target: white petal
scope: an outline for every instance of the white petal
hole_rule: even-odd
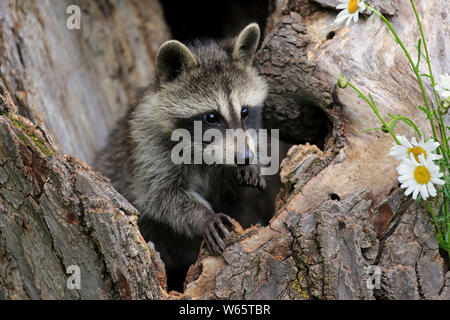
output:
[[[406,164],[407,163],[403,163],[397,167],[397,171],[399,174],[400,175],[413,175],[413,171],[414,172],[416,166],[413,167]]]
[[[414,179],[410,179],[406,181],[401,185],[401,188],[408,188],[415,185],[416,183]]]
[[[397,166],[397,171],[400,177],[401,176],[412,176],[413,174],[413,170],[410,169],[404,166],[399,166],[398,168]]]
[[[351,16],[350,16],[347,21],[345,25],[347,27],[350,25],[351,21]]]
[[[432,139],[429,139],[425,144],[425,145],[427,149],[427,151],[431,152],[435,150],[440,144]]]
[[[402,145],[396,145],[390,148],[391,152],[398,152],[407,153],[408,150],[409,149]]]
[[[428,182],[427,186],[429,193],[431,197],[435,197],[436,195],[436,190],[434,186],[431,182]]]
[[[342,11],[337,15],[337,18],[344,16],[348,16],[349,14],[348,10],[347,9]]]
[[[438,160],[442,159],[442,155],[432,154],[434,153],[430,153],[428,154],[431,160]]]
[[[416,168],[419,164],[412,155],[407,159],[403,160],[403,164],[404,166],[409,168],[412,169],[412,170]]]
[[[337,17],[335,21],[335,24],[338,25],[345,21],[347,19],[348,15],[344,15],[346,16]]]
[[[364,1],[360,1],[358,0],[358,5],[360,9],[361,14],[366,8]]]
[[[431,178],[431,182],[434,184],[440,185],[444,185],[445,183],[445,181],[437,178]]]
[[[408,196],[413,192],[414,188],[414,186],[410,186],[412,187],[408,187],[405,192],[405,195]]]
[[[389,154],[394,157],[394,158],[398,160],[402,160],[407,159],[408,155],[408,153],[403,151],[404,150],[394,150],[396,151],[391,151]]]
[[[402,175],[398,177],[398,181],[401,183],[405,183],[407,181],[411,180],[411,177],[406,175]]]
[[[413,147],[406,137],[404,136],[397,136],[397,139],[401,144],[402,145],[408,148],[412,148]]]
[[[344,3],[341,3],[343,4],[338,4],[340,5],[336,6],[336,10],[337,9],[339,10],[344,9],[348,7],[348,4]]]
[[[424,154],[421,154],[417,157],[419,158],[419,162],[420,164],[425,165],[425,159]]]
[[[414,190],[412,197],[415,201],[417,197],[420,190],[420,188],[421,187],[417,186],[416,187]]]
[[[359,16],[358,12],[356,12],[353,17],[354,24],[355,23],[357,23]]]
[[[428,197],[428,193],[426,185],[420,185],[420,193],[423,199],[426,200]]]

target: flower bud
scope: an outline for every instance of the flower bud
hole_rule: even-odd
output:
[[[441,115],[445,115],[447,113],[450,106],[450,98],[447,98],[442,101],[438,109],[438,110]]]
[[[337,81],[338,86],[341,88],[346,88],[348,85],[348,81],[345,77],[344,75],[341,75],[339,79]]]

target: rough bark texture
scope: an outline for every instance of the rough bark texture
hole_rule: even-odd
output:
[[[158,254],[145,243],[136,224],[138,213],[118,192],[113,189],[108,181],[72,156],[62,157],[52,149],[40,132],[27,119],[12,114],[0,117],[0,241],[0,297],[4,299],[118,299],[155,299],[164,297],[165,271]],[[79,266],[81,273],[81,290],[70,290],[66,284],[69,276],[66,272],[71,265]]]
[[[94,153],[104,142],[115,121],[133,100],[137,87],[146,85],[154,72],[154,56],[160,44],[170,36],[158,1],[8,1],[0,1],[0,267],[0,298],[15,299],[156,299],[165,297],[165,271],[158,254],[145,243],[136,225],[138,213],[123,197],[114,190],[108,181],[72,156],[62,157],[54,148],[64,153],[72,153],[84,160],[91,160]],[[82,8],[81,30],[69,30],[66,26],[66,7],[75,3]],[[65,272],[70,265],[79,265],[81,273],[81,290],[69,290],[65,282],[71,276]],[[17,113],[27,116],[38,128],[20,117]]]
[[[56,143],[55,148],[64,153],[77,155],[81,160],[91,162],[94,154],[104,143],[116,120],[134,100],[137,89],[148,84],[154,72],[154,60],[157,50],[162,43],[170,38],[168,28],[164,21],[161,7],[157,0],[135,1],[110,0],[94,1],[83,0],[71,1],[26,1],[4,0],[0,2],[0,74],[18,107],[19,112],[47,131]],[[78,5],[81,9],[81,30],[69,30],[66,26],[66,10],[69,5]]]
[[[118,113],[131,99],[133,88],[145,84],[152,65],[152,55],[159,41],[167,37],[167,30],[161,17],[156,1],[118,1],[80,2],[87,12],[87,23],[76,37],[76,52],[72,41],[48,45],[44,55],[39,48],[63,36],[47,24],[63,19],[66,4],[2,1],[0,8],[0,129],[0,298],[100,298],[285,299],[450,299],[450,274],[447,261],[440,254],[434,228],[427,211],[403,196],[397,185],[396,164],[387,154],[392,142],[389,136],[380,132],[361,133],[365,129],[379,126],[375,114],[349,89],[337,89],[335,79],[342,72],[364,91],[370,91],[382,114],[405,114],[426,128],[426,119],[413,107],[422,103],[413,74],[405,57],[381,24],[362,21],[352,28],[336,27],[333,23],[337,12],[332,9],[336,1],[280,0],[269,21],[262,47],[255,63],[271,85],[264,115],[268,127],[281,128],[281,137],[292,142],[312,141],[323,148],[308,144],[294,146],[283,161],[281,175],[283,186],[277,200],[277,212],[268,226],[241,230],[238,224],[222,257],[213,257],[203,248],[196,263],[189,270],[184,294],[167,294],[162,263],[152,246],[144,243],[135,224],[138,213],[105,179],[72,156],[62,157],[53,147],[48,136],[53,136],[61,149],[88,160],[98,145],[91,145],[90,139],[101,141]],[[444,0],[426,1],[416,3],[426,31],[435,74],[449,71],[448,29],[448,2]],[[413,47],[419,37],[409,1],[380,1],[372,3],[388,15],[409,49]],[[82,290],[68,290],[66,268],[70,265],[80,265],[82,272]],[[381,267],[381,287],[371,291],[367,285],[368,267]],[[74,68],[78,85],[72,86],[67,77],[70,70],[57,63],[61,49],[73,54],[64,58]],[[406,126],[399,126],[398,133],[412,135]],[[29,117],[39,128],[18,116],[18,112]],[[35,34],[30,25],[37,21]],[[154,23],[163,24],[156,31]]]

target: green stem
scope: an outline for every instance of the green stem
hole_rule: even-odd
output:
[[[402,42],[399,37],[390,23],[380,12],[366,4],[366,8],[378,15],[386,24],[393,34],[395,38],[407,57],[415,73],[419,83],[422,93],[424,99],[425,105],[428,115],[432,115],[429,103],[427,98],[425,89],[421,78],[417,68],[416,68],[414,63],[408,51]],[[437,133],[434,122],[432,117],[429,117],[429,119],[433,134],[433,135],[437,140]],[[442,154],[444,149],[443,149],[441,144],[440,148],[442,148]]]
[[[435,87],[436,83],[433,74],[431,65],[431,61],[428,50],[425,38],[421,21],[415,6],[413,0],[410,0],[419,28],[426,56],[427,66],[428,64],[429,75],[431,80],[431,84],[434,94],[436,102],[437,108],[441,104],[437,93]],[[442,115],[440,114],[439,107],[437,112],[441,135],[442,135],[442,151],[446,164],[444,167],[444,174],[445,172],[445,168],[449,165],[448,156],[449,146],[446,132],[446,128],[444,124]],[[446,233],[450,232],[450,228],[449,209],[448,203],[449,199],[446,195],[447,193],[446,186],[444,186],[444,192],[443,196],[444,206],[444,210],[445,226],[444,230]],[[450,251],[448,251],[449,257],[450,259]],[[447,249],[449,244],[447,243]]]
[[[443,239],[441,231],[438,224],[435,216],[434,213],[432,206],[428,198],[426,201],[430,212],[435,226],[436,228],[437,233],[439,234],[439,238],[442,239]]]
[[[383,125],[383,127],[387,129],[397,144],[401,144],[400,143],[395,135],[392,131],[390,127],[384,120],[380,115],[377,108],[376,107],[361,91],[352,84],[349,82],[348,81],[348,85],[354,90],[367,102]]]
[[[423,135],[420,130],[417,126],[412,120],[407,117],[403,116],[395,116],[397,117],[393,117],[393,119],[389,122],[389,126],[393,121],[398,120],[402,120],[411,126],[416,131],[419,136],[420,140],[423,136]]]
[[[421,35],[422,41],[426,55],[428,68],[431,81],[431,85],[433,89],[437,105],[438,107],[440,104],[439,98],[435,88],[436,83],[435,82],[433,75],[430,58],[421,22],[418,13],[414,4],[413,0],[410,0],[419,28]],[[448,164],[448,160],[447,156],[449,148],[446,132],[446,129],[444,125],[442,115],[437,111],[440,128],[444,144],[442,145],[443,149],[443,155]]]
[[[443,198],[444,200],[444,210],[446,225],[446,232],[450,232],[450,223],[448,211],[448,199],[444,194]],[[450,255],[450,252],[449,253]]]

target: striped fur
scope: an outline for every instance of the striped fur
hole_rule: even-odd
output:
[[[217,225],[224,219],[212,223],[219,212],[231,215],[239,221],[243,211],[238,207],[248,188],[242,186],[242,176],[248,176],[254,186],[264,182],[255,166],[238,167],[234,165],[174,165],[170,156],[174,143],[170,139],[173,131],[178,128],[188,127],[193,119],[201,119],[205,112],[216,111],[223,119],[223,128],[260,129],[261,111],[267,90],[266,82],[259,76],[251,64],[259,39],[259,27],[252,23],[242,31],[237,40],[216,41],[196,41],[186,46],[174,41],[163,45],[157,57],[158,74],[153,85],[149,86],[124,118],[119,121],[106,146],[98,155],[95,165],[97,169],[110,178],[113,184],[140,212],[139,225],[145,240],[152,240],[161,254],[169,273],[181,267],[185,268],[195,261],[201,239],[215,232],[210,228],[215,228],[220,236],[225,236]],[[249,118],[245,120],[240,116],[243,107],[249,108]],[[201,144],[196,151],[201,152],[203,148]],[[249,147],[256,148],[249,143]]]

